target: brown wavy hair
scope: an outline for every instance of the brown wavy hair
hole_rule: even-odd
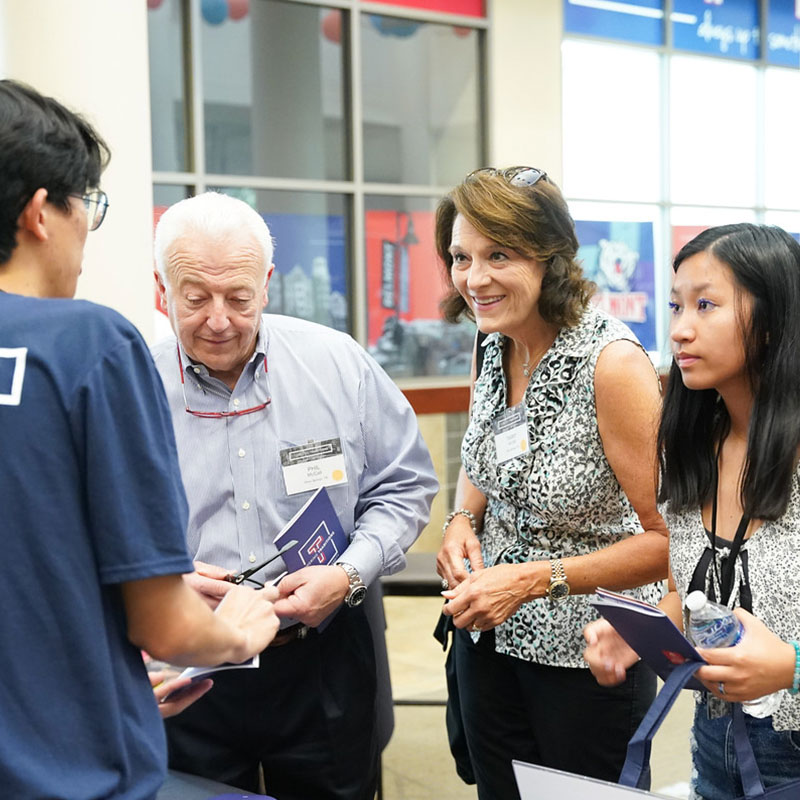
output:
[[[545,176],[531,186],[514,186],[500,174],[478,172],[470,175],[443,198],[437,207],[435,233],[437,252],[442,262],[449,291],[439,306],[447,322],[457,322],[465,316],[474,321],[474,316],[467,303],[454,286],[451,275],[452,257],[449,251],[455,218],[459,213],[481,234],[502,246],[512,248],[526,258],[535,259],[546,266],[538,307],[539,314],[545,321],[561,327],[573,327],[578,323],[596,286],[584,277],[582,269],[575,257],[579,246],[573,220],[559,188]]]

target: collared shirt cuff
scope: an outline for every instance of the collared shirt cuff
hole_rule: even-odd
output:
[[[338,560],[352,565],[358,572],[363,582],[368,586],[372,585],[383,571],[383,567],[381,555],[372,544],[367,541],[356,539],[351,543]]]

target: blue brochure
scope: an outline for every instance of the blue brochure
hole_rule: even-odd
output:
[[[666,679],[676,665],[688,661],[705,662],[689,641],[660,608],[621,594],[599,588],[590,602],[597,610],[615,629],[626,642],[660,678]],[[693,677],[684,688],[700,689],[704,688],[697,678]]]
[[[348,538],[344,531],[325,487],[320,487],[285,526],[273,543],[279,550],[293,539],[297,543],[281,555],[289,571],[294,572],[307,566],[332,564],[337,561],[348,545]]]

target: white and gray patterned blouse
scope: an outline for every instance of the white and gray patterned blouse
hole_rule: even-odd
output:
[[[595,367],[601,351],[614,340],[637,340],[627,326],[598,310],[589,307],[576,327],[562,329],[534,372],[525,392],[530,450],[525,455],[498,464],[491,421],[507,407],[502,355],[507,338],[498,333],[487,336],[482,371],[476,382],[471,420],[462,444],[462,460],[471,482],[486,495],[488,501],[480,538],[484,564],[519,563],[588,554],[641,531],[639,519],[607,461],[597,425],[594,386]],[[547,598],[527,602],[514,615],[495,629],[496,651],[541,664],[568,667],[584,667],[582,627],[598,617],[585,596],[571,596],[552,609]],[[659,586],[650,585],[629,591],[633,596],[655,604],[661,597]]]
[[[800,506],[800,465],[793,476],[790,500],[785,514],[778,521],[765,521],[743,544],[736,563],[731,607],[739,605],[738,592],[742,576],[742,554],[746,553],[747,570],[752,597],[752,613],[783,640],[800,640]],[[674,513],[668,503],[660,507],[670,534],[670,562],[678,593],[683,603],[698,561],[705,550],[710,547],[710,540],[705,531],[700,509]],[[786,690],[780,692],[780,704],[772,717],[774,730],[800,730],[800,695],[793,696]],[[716,553],[717,572],[721,571],[720,558],[728,555],[729,547],[719,547],[719,541]],[[706,575],[706,589],[713,578],[714,570],[709,569]],[[715,597],[721,596],[715,580]]]

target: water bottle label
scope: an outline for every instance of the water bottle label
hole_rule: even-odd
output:
[[[691,625],[691,632],[694,643],[701,647],[710,648],[733,646],[737,644],[741,637],[741,627],[736,617],[727,617],[708,621],[704,623]]]

